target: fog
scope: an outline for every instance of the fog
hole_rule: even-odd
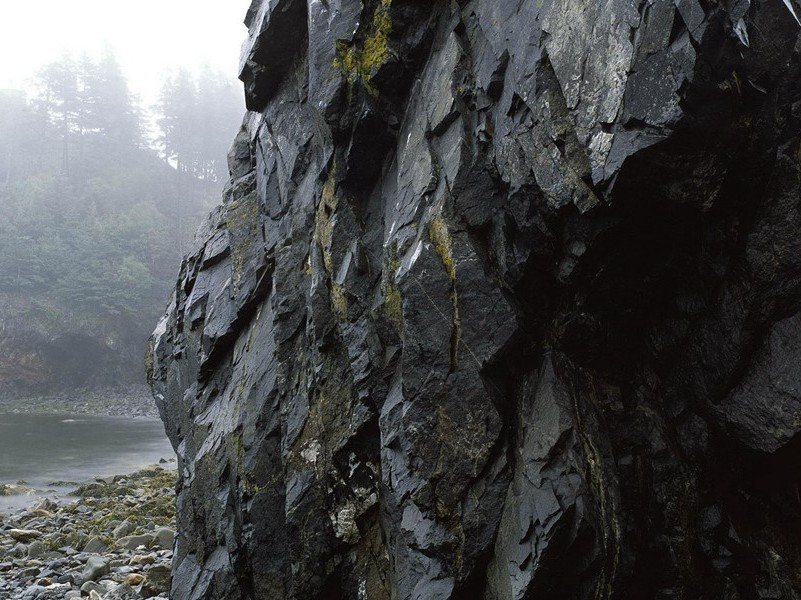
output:
[[[247,32],[243,22],[250,0],[38,0],[34,2],[0,0],[0,329],[0,400],[11,398],[14,408],[33,406],[20,398],[53,397],[58,411],[71,412],[57,402],[66,397],[87,405],[88,390],[101,394],[94,413],[130,414],[154,409],[149,392],[140,390],[145,376],[143,358],[148,338],[170,298],[182,257],[203,217],[220,201],[228,175],[227,154],[245,113],[242,85],[237,81],[240,48]],[[104,389],[115,389],[115,395],[102,395]]]
[[[204,63],[235,78],[240,48],[247,31],[242,23],[250,0],[138,0],[131,2],[116,0],[38,0],[34,2],[22,2],[15,0],[0,0],[0,88],[30,89],[30,77],[43,65],[66,53],[78,56],[83,52],[96,57],[109,45],[116,54],[133,92],[140,96],[144,105],[155,102],[164,72],[181,67],[196,70]]]
[[[128,574],[134,567],[98,540],[126,521],[115,537],[146,530],[161,535],[161,548],[171,549],[175,524],[173,453],[146,380],[148,339],[169,304],[183,260],[197,228],[209,212],[224,201],[229,174],[227,155],[245,114],[244,95],[237,76],[240,49],[247,33],[243,22],[250,0],[0,0],[0,526],[0,564],[16,555],[8,545],[11,514],[46,501],[48,524],[40,520],[35,535],[43,549],[61,547],[68,533],[78,536],[65,542],[92,553],[95,561],[119,560]],[[93,597],[117,585],[108,577],[83,577],[76,583],[70,573],[87,573],[74,550],[42,554],[42,568],[33,572],[0,567],[0,599],[37,597],[64,598],[84,583],[95,585]],[[169,573],[171,552],[152,552],[138,582],[128,580],[125,598],[148,598],[165,589],[168,578],[140,593],[128,584],[146,586],[151,573]],[[93,496],[79,509],[58,507],[52,500],[84,503],[75,496]],[[95,489],[98,476],[106,477],[101,508]]]

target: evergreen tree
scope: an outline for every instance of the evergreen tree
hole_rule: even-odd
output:
[[[144,341],[166,302],[184,246],[199,219],[219,197],[219,180],[225,177],[225,154],[240,115],[235,91],[216,74],[207,69],[196,79],[187,71],[177,72],[166,81],[160,106],[161,141],[167,161],[148,145],[139,111],[118,62],[109,51],[97,61],[83,55],[76,61],[66,57],[45,66],[37,76],[37,95],[29,102],[23,93],[0,91],[0,306],[27,307],[26,321],[51,320],[43,326],[136,332]]]
[[[198,177],[215,181],[224,180],[227,176],[227,152],[231,139],[231,132],[235,130],[242,117],[242,108],[238,100],[238,91],[235,85],[219,73],[212,70],[205,65],[198,78],[198,114],[202,116],[204,125],[196,124],[199,134],[197,154],[200,156]]]
[[[61,162],[61,169],[63,173],[70,174],[70,151],[74,135],[79,132],[79,120],[81,112],[81,105],[79,93],[77,68],[75,62],[69,57],[64,57],[60,60],[47,65],[38,73],[37,84],[39,91],[35,103],[36,111],[42,119],[46,119],[60,138],[62,151]]]
[[[35,129],[35,119],[23,92],[14,90],[0,90],[0,189],[9,187],[14,179],[19,176],[26,167],[22,157],[33,154],[32,149],[34,142],[28,132]]]
[[[195,174],[197,147],[199,117],[197,91],[196,85],[189,71],[185,69],[179,69],[177,73],[169,75],[165,80],[160,97],[158,108],[161,115],[158,121],[161,132],[160,140],[166,160],[174,162],[179,172]]]
[[[160,115],[158,122],[161,134],[159,139],[165,158],[181,172],[188,173],[200,179],[212,181],[221,181],[227,177],[227,151],[232,139],[231,132],[236,130],[241,118],[242,106],[235,86],[220,74],[205,66],[197,77],[193,77],[187,70],[180,70],[166,77],[164,83],[157,108]]]
[[[141,113],[132,97],[126,79],[116,58],[111,49],[107,49],[97,63],[90,63],[83,76],[88,116],[92,131],[99,133],[115,147],[121,149],[140,147],[143,143],[141,119]]]

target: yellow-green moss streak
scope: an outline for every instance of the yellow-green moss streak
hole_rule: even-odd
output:
[[[240,380],[236,392],[236,399],[234,409],[234,417],[238,417],[241,410],[241,406],[244,395],[244,380]]]
[[[333,165],[323,186],[320,203],[318,205],[315,217],[314,240],[320,245],[323,252],[323,258],[325,270],[329,274],[331,273],[332,263],[331,251],[333,236],[333,224],[332,217],[337,207],[338,202],[335,193],[336,183],[335,179],[337,166]]]
[[[352,425],[354,401],[354,392],[351,386],[350,374],[342,375],[344,365],[327,360],[323,362],[320,378],[312,387],[309,396],[309,405],[307,418],[300,433],[289,450],[288,464],[296,470],[304,470],[311,469],[320,474],[328,469],[339,440],[349,437]],[[316,447],[311,458],[308,454],[304,455],[304,451]]]
[[[241,431],[237,431],[231,434],[231,445],[234,455],[233,457],[234,463],[237,467],[241,467],[244,461],[244,443]]]
[[[251,194],[240,201],[231,202],[227,210],[227,217],[225,222],[231,236],[232,278],[234,293],[238,292],[244,266],[246,253],[256,236],[258,225],[259,204],[255,194]],[[238,233],[244,229],[248,232],[244,235]]]
[[[446,223],[442,215],[438,215],[429,222],[428,229],[429,236],[451,282],[451,291],[450,296],[453,310],[451,344],[451,371],[455,370],[458,363],[458,346],[460,342],[461,330],[456,283],[456,270],[452,246],[452,239]]]
[[[336,164],[334,163],[323,186],[320,202],[318,206],[315,218],[314,240],[320,245],[322,251],[324,268],[329,282],[329,295],[332,310],[345,320],[347,316],[347,304],[342,287],[334,283],[334,277],[332,259],[333,229],[333,216],[339,203],[335,194],[336,188]]]
[[[237,473],[239,477],[239,482],[247,493],[252,497],[261,490],[260,486],[256,483],[252,474],[246,471],[244,463],[244,442],[242,433],[238,431],[231,436]]]
[[[334,67],[343,72],[349,85],[360,81],[369,94],[375,96],[379,93],[372,81],[373,75],[389,60],[388,37],[392,30],[392,22],[389,12],[392,0],[380,0],[374,11],[370,27],[371,33],[366,37],[361,45],[352,45],[341,40],[337,41],[337,56],[334,61]]]
[[[594,490],[599,503],[602,520],[604,525],[601,529],[603,546],[605,546],[607,557],[596,585],[596,598],[608,598],[611,594],[612,586],[620,559],[620,549],[621,531],[618,515],[619,509],[615,495],[611,491],[604,465],[603,455],[594,442],[589,429],[585,426],[583,416],[584,410],[582,403],[587,403],[587,411],[592,411],[595,393],[586,394],[582,389],[582,393],[573,394],[574,400],[573,409],[575,417],[577,437],[582,446],[587,472],[586,479]]]
[[[251,497],[256,495],[261,491],[261,487],[253,481],[253,480],[250,476],[246,475],[244,481],[244,487],[247,492]]]
[[[400,267],[400,262],[397,251],[397,247],[394,244],[390,250],[388,263],[383,270],[382,275],[381,289],[384,299],[384,307],[385,313],[388,319],[394,326],[399,336],[403,336],[404,325],[402,307],[402,299],[398,288],[395,282],[395,277]]]
[[[321,198],[316,211],[313,237],[315,242],[319,244],[322,252],[323,264],[329,284],[329,297],[332,311],[340,316],[343,320],[347,318],[347,301],[345,297],[343,286],[335,283],[334,278],[332,258],[333,230],[333,216],[337,208],[338,202],[336,195],[336,164],[334,163],[323,186]]]

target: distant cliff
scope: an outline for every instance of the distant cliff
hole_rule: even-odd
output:
[[[794,0],[466,0],[461,2],[256,0],[246,17],[250,32],[240,69],[250,111],[230,153],[231,182],[182,265],[176,295],[152,339],[151,381],[167,430],[179,455],[178,536],[172,599],[524,599],[619,598],[788,599],[801,597],[801,44]]]
[[[76,391],[119,388],[126,389],[132,386],[143,386],[145,379],[141,364],[141,357],[146,348],[146,334],[142,330],[142,322],[125,317],[84,319],[62,315],[45,303],[34,304],[28,294],[20,293],[14,294],[0,293],[0,398],[12,399],[43,395],[65,395]]]

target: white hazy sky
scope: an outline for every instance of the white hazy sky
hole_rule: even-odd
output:
[[[155,101],[164,71],[184,66],[194,70],[205,63],[236,78],[240,48],[247,32],[242,22],[251,0],[0,0],[0,88],[30,88],[30,78],[43,64],[58,58],[66,52],[78,57],[83,51],[95,57],[106,44],[113,48],[129,80],[130,87],[147,105]]]

